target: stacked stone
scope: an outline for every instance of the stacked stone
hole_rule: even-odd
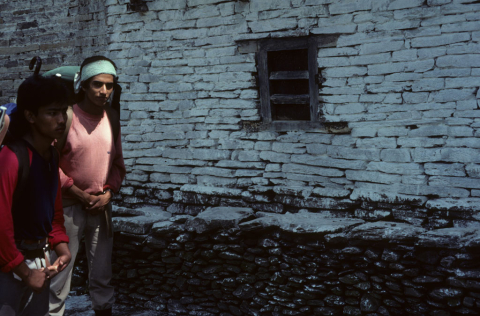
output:
[[[478,21],[479,4],[469,1],[444,0],[325,1],[258,1],[167,0],[145,2],[149,12],[132,12],[123,1],[109,1],[107,7],[109,28],[113,35],[110,47],[112,56],[126,65],[121,80],[129,85],[124,94],[125,150],[130,171],[118,202],[126,206],[149,204],[171,206],[172,213],[196,214],[208,205],[242,206],[277,213],[306,209],[362,218],[385,218],[418,223],[430,227],[453,226],[452,219],[439,216],[427,222],[425,213],[436,213],[425,202],[450,199],[478,201],[478,168],[480,153],[477,139],[478,129],[479,69],[478,46],[480,27]],[[263,129],[260,115],[255,57],[260,39],[304,36],[308,35],[329,36],[334,39],[319,47],[317,59],[322,78],[320,87],[321,117],[327,126],[314,130],[276,131]],[[389,194],[388,202],[391,206],[364,204],[372,193]],[[332,123],[342,123],[348,127],[336,131],[327,127]],[[411,201],[412,209],[400,209]]]
[[[127,206],[150,204],[173,207],[193,214],[205,209],[190,200],[200,194],[214,205],[248,206],[258,211],[282,212],[306,209],[361,217],[372,212],[371,206],[360,204],[369,201],[369,194],[391,194],[395,201],[415,201],[412,221],[422,222],[423,209],[430,211],[427,202],[449,204],[455,209],[467,199],[479,205],[479,170],[478,118],[480,75],[479,47],[480,33],[479,19],[480,5],[474,1],[452,0],[364,0],[262,0],[240,1],[211,0],[79,1],[45,1],[17,0],[0,6],[0,103],[14,99],[19,82],[29,74],[25,64],[36,54],[46,58],[45,70],[64,64],[78,64],[84,57],[98,53],[111,57],[119,65],[120,81],[124,88],[122,96],[122,129],[128,175],[117,202]],[[318,48],[320,119],[326,126],[316,129],[274,131],[263,125],[260,113],[256,59],[260,39],[314,36],[328,38]],[[372,217],[390,212],[388,207],[377,206]],[[425,223],[429,227],[441,227],[442,218],[436,223]],[[330,128],[339,122],[343,128]]]
[[[475,226],[467,230],[450,228],[428,231],[413,225],[388,222],[366,223],[357,219],[331,219],[305,212],[294,214],[275,215],[267,213],[255,219],[253,210],[242,208],[211,208],[195,217],[187,216],[169,216],[153,208],[140,210],[117,209],[115,219],[114,284],[117,288],[118,300],[125,303],[174,315],[423,315],[473,315],[480,313],[480,237]]]

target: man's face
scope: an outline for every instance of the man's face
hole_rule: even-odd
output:
[[[105,106],[113,90],[114,83],[114,79],[113,75],[107,74],[100,74],[91,78],[88,87],[82,89],[85,91],[85,96],[89,101],[91,103],[97,106],[101,107]]]
[[[40,107],[36,116],[31,112],[27,114],[26,113],[28,121],[33,124],[33,129],[39,134],[44,137],[54,139],[58,139],[62,137],[66,127],[67,117],[67,110],[68,106],[63,104],[54,104],[56,103],[41,107]]]

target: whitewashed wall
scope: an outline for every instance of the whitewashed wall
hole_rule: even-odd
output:
[[[74,31],[76,41],[86,41],[92,48],[84,51],[80,45],[61,61],[81,60],[93,51],[103,53],[114,59],[120,68],[120,80],[124,86],[122,120],[125,157],[129,172],[117,203],[127,205],[148,204],[161,205],[173,213],[196,213],[208,205],[244,205],[259,210],[281,212],[303,208],[314,210],[330,210],[338,215],[368,218],[394,217],[420,224],[432,211],[451,210],[467,212],[463,219],[473,220],[480,201],[480,143],[478,139],[480,86],[480,5],[478,1],[452,0],[262,0],[240,1],[198,0],[169,0],[139,1],[149,7],[147,12],[134,12],[127,0],[106,0],[103,7],[82,1],[53,1],[79,23],[72,25],[103,25],[100,31]],[[348,123],[349,131],[343,134],[333,133],[327,128],[310,131],[254,131],[245,127],[261,122],[255,57],[258,39],[308,35],[338,35],[335,44],[319,48],[318,62],[324,81],[319,96],[325,121]],[[85,21],[79,9],[89,6],[99,10]],[[6,97],[5,80],[0,80],[3,101]],[[2,74],[12,75],[11,69],[2,68]],[[67,17],[51,18],[51,24]]]

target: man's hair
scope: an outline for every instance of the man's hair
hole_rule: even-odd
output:
[[[14,136],[21,137],[29,130],[29,125],[24,115],[24,110],[28,110],[37,115],[40,107],[46,106],[52,104],[67,104],[69,96],[69,93],[67,88],[60,78],[56,77],[44,77],[37,74],[29,77],[19,86],[17,94],[17,110],[12,117],[12,123],[9,128]]]
[[[85,66],[91,63],[102,60],[105,60],[111,63],[117,71],[117,67],[113,61],[105,56],[98,55],[96,56],[92,56],[85,59],[82,63],[80,69],[80,74]],[[81,102],[84,98],[85,97],[85,93],[82,88],[80,90],[76,96],[76,100],[77,102]],[[90,81],[91,81],[93,77],[82,82],[81,86],[86,89],[89,87]]]

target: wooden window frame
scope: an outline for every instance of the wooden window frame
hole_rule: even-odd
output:
[[[319,42],[318,37],[311,36],[309,37],[289,38],[267,39],[261,41],[259,47],[258,56],[258,67],[260,91],[261,113],[263,123],[268,129],[279,130],[306,130],[323,126],[319,117],[319,86],[317,56]],[[283,121],[277,120],[272,120],[271,102],[272,98],[270,94],[270,82],[277,74],[269,76],[268,61],[268,52],[275,51],[281,51],[294,50],[297,49],[308,49],[308,81],[309,89],[308,100],[304,97],[300,97],[293,102],[300,104],[308,102],[310,109],[310,121],[304,120],[300,121],[288,120]],[[288,78],[307,79],[307,74],[294,71],[291,71]]]

